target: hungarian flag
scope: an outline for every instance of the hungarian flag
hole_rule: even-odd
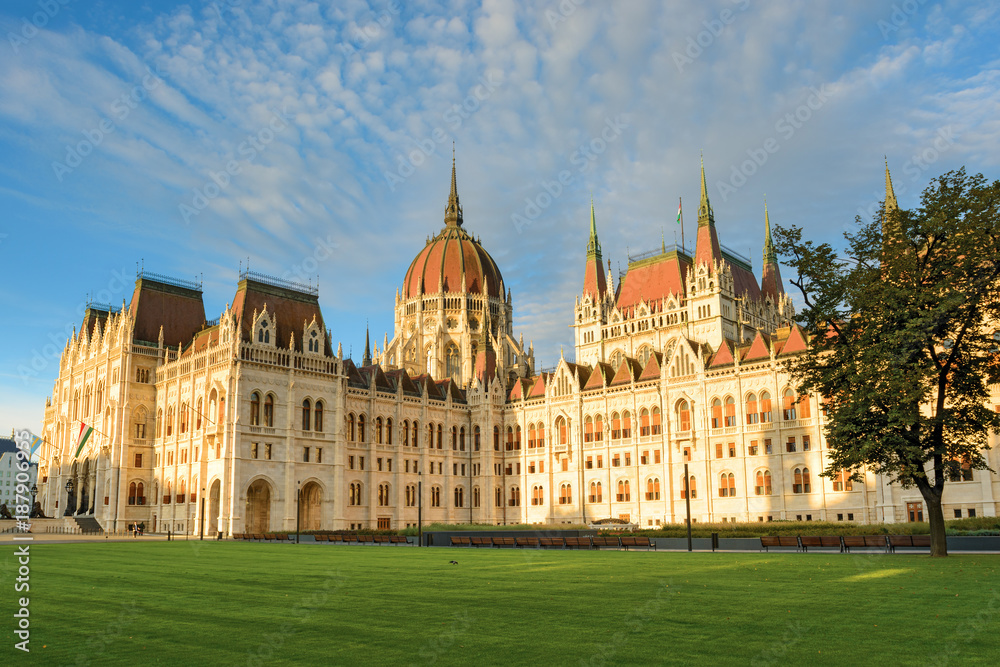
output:
[[[86,443],[94,431],[93,427],[89,426],[82,422],[81,423],[79,432],[77,438],[77,447],[74,458],[78,457],[85,447]]]
[[[676,219],[677,224],[681,224],[682,218],[682,216],[681,199],[679,197],[679,203],[677,215],[677,221]]]

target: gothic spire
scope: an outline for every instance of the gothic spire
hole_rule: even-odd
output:
[[[894,192],[886,157],[885,168],[886,191],[885,194],[885,209],[887,213],[891,212],[898,211],[898,204]]]
[[[365,348],[363,357],[362,362],[362,366],[372,366],[372,360],[370,348],[369,335],[369,330],[366,324],[366,337]]]
[[[601,299],[607,290],[607,282],[602,270],[602,254],[596,231],[596,222],[594,206],[592,199],[590,215],[590,236],[588,241],[583,293],[592,295],[595,300]]]
[[[764,206],[765,204],[765,236],[763,252],[763,264],[766,265],[778,262],[777,261],[776,256],[772,240],[770,227],[769,216],[765,197]]]
[[[601,254],[601,248],[597,237],[595,214],[593,199],[591,197],[590,224],[590,234],[587,249],[588,258],[594,256],[598,257],[598,262],[600,262]]]
[[[457,191],[457,184],[454,145],[453,148],[453,161],[451,179],[451,188],[445,214],[445,222],[447,226],[462,226],[463,222],[463,214]]]
[[[722,255],[715,224],[714,214],[708,198],[703,156],[701,162],[701,194],[698,212],[698,229],[695,252],[695,265],[706,264],[711,267],[722,261]]]
[[[769,297],[773,303],[777,304],[784,293],[784,291],[776,254],[771,237],[769,215],[765,198],[765,236],[763,254],[763,265],[761,283],[761,294],[765,299]]]
[[[712,209],[708,198],[703,156],[701,157],[701,185],[700,202],[698,211],[698,221],[699,227],[710,224],[714,226],[714,213]]]

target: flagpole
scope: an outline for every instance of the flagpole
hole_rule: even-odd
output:
[[[679,214],[681,226],[682,238],[682,249],[686,254],[686,247],[684,237],[683,210],[682,212],[682,200],[679,196]]]

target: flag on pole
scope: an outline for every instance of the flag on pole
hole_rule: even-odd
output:
[[[77,438],[77,447],[73,458],[77,458],[83,450],[88,440],[94,431],[93,427],[89,426],[82,422],[81,423],[79,432]]]
[[[682,212],[681,201],[679,197],[679,203],[676,222],[679,226],[681,224],[682,218]]]
[[[32,438],[30,442],[30,455],[33,455],[36,450],[40,446],[43,441],[39,436],[32,435]]]

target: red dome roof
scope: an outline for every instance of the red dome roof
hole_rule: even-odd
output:
[[[484,286],[489,296],[503,298],[501,290],[502,276],[494,260],[482,246],[458,225],[449,224],[415,257],[406,274],[403,285],[403,298],[408,299],[423,293],[437,293],[440,284],[445,292],[461,292],[464,276],[467,292],[482,293]]]

